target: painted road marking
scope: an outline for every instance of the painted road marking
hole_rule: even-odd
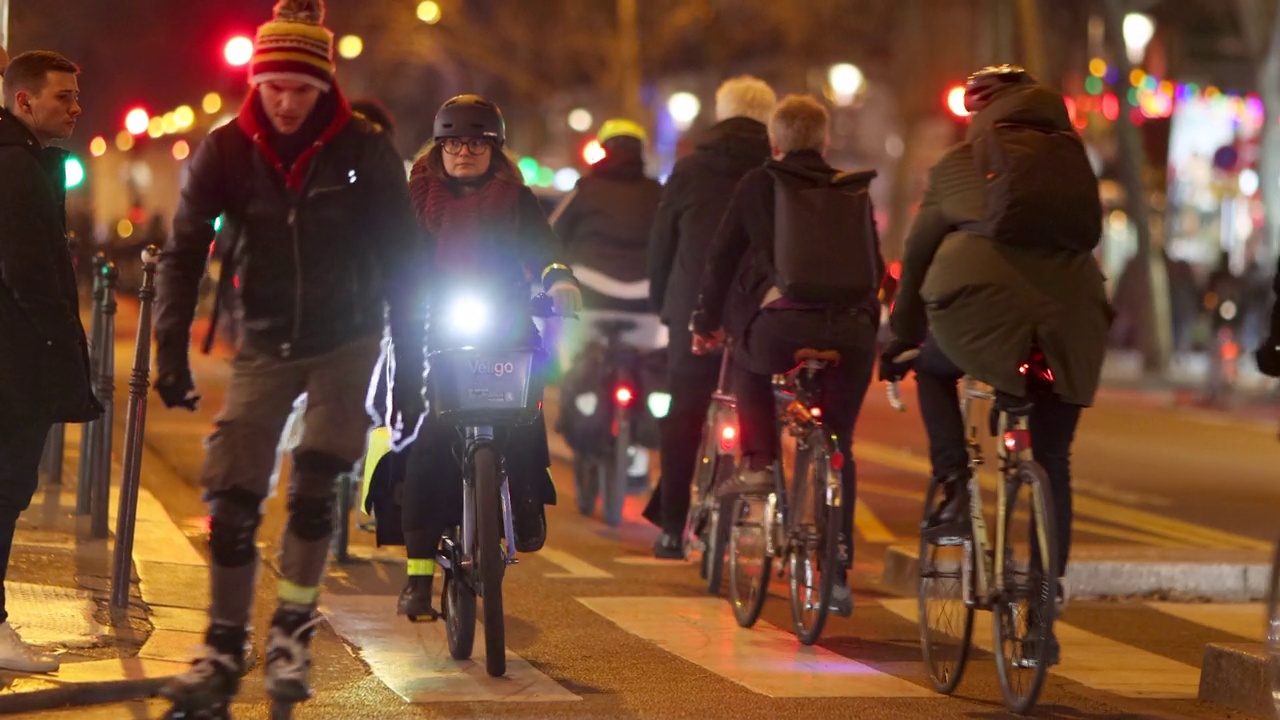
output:
[[[1265,641],[1266,609],[1263,603],[1244,603],[1202,604],[1158,602],[1147,602],[1146,606],[1171,616],[1240,637],[1258,641]]]
[[[489,678],[484,667],[483,626],[478,624],[472,661],[455,661],[449,654],[444,621],[411,624],[394,614],[395,596],[329,594],[321,607],[333,629],[349,643],[359,648],[360,655],[380,681],[408,703],[474,702],[529,702],[574,701],[581,699],[513,653],[507,650],[507,676],[500,678]]]
[[[537,552],[537,556],[563,569],[564,572],[558,572],[544,573],[544,577],[556,579],[610,579],[613,575],[578,558],[566,552],[546,547]]]
[[[1200,676],[1198,668],[1075,627],[1059,620],[1054,626],[1061,648],[1062,663],[1051,670],[1051,674],[1071,680],[1091,688],[1130,698],[1165,699],[1195,699],[1198,693]],[[988,652],[993,652],[991,613],[978,611],[975,616],[972,640],[974,646]],[[880,605],[891,612],[912,622],[917,622],[917,599],[891,599],[880,601]]]
[[[762,621],[752,629],[739,628],[727,603],[713,598],[600,597],[577,600],[628,632],[648,641],[673,654],[760,694],[775,698],[830,697],[888,698],[893,697],[934,697],[934,693],[924,687],[817,646],[803,647],[793,635]],[[918,662],[888,664],[914,676],[919,674]]]
[[[1172,542],[1192,542],[1201,547],[1224,549],[1255,549],[1269,551],[1273,549],[1272,543],[1128,507],[1082,494],[1076,494],[1073,501],[1074,510],[1078,517],[1082,515],[1153,534]],[[904,450],[869,441],[860,441],[853,446],[857,459],[927,476],[931,475],[931,467],[927,458]],[[979,472],[980,483],[984,489],[995,490],[997,479],[993,471]]]
[[[867,542],[876,543],[891,544],[896,541],[896,537],[884,524],[866,503],[859,497],[855,505],[854,523],[856,532]]]
[[[614,557],[613,562],[620,564],[633,566],[656,567],[686,567],[691,563],[683,560],[670,560],[657,558],[651,555],[626,555]]]

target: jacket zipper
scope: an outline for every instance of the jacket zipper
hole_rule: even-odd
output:
[[[305,191],[299,193],[290,210],[288,221],[292,237],[295,268],[295,300],[291,341],[284,343],[281,347],[282,356],[287,358],[291,353],[293,344],[299,341],[304,296],[303,287],[303,273],[300,242],[300,235],[298,225],[298,211],[301,201],[313,197],[316,193],[309,193]],[[301,187],[306,188],[315,174],[320,160],[320,152],[317,152],[311,159]],[[322,145],[318,141],[315,145]]]

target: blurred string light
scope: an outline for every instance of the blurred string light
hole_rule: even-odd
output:
[[[133,235],[134,229],[133,223],[127,219],[123,219],[118,222],[116,229],[118,236],[123,239],[127,239]]]
[[[830,66],[828,73],[828,81],[836,103],[842,106],[849,106],[865,86],[865,77],[861,70],[855,65],[848,63],[840,63]]]
[[[579,133],[588,131],[591,127],[594,121],[592,114],[587,110],[583,108],[576,108],[569,113],[567,120],[570,128]]]
[[[105,138],[101,136],[95,136],[90,143],[90,154],[94,157],[102,157],[107,151],[107,143]]]
[[[185,140],[179,140],[174,143],[171,153],[176,161],[183,161],[189,157],[191,150],[189,143]]]
[[[149,137],[153,138],[158,138],[164,134],[164,123],[162,117],[154,117],[150,118],[146,132]]]
[[[363,41],[359,36],[353,35],[346,35],[339,39],[338,44],[338,52],[341,57],[348,60],[357,58],[363,53]]]
[[[1260,97],[1255,94],[1243,95],[1225,92],[1214,86],[1202,87],[1195,83],[1179,83],[1150,74],[1140,69],[1134,69],[1128,78],[1127,88],[1119,87],[1120,75],[1101,58],[1093,58],[1089,64],[1089,74],[1084,83],[1086,96],[1078,99],[1080,109],[1089,112],[1101,112],[1107,120],[1113,121],[1119,117],[1119,102],[1122,97],[1129,107],[1137,110],[1137,117],[1144,119],[1170,118],[1178,103],[1199,101],[1212,103],[1217,109],[1231,111],[1239,122],[1251,127],[1258,127],[1265,121],[1264,106]],[[1107,83],[1116,88],[1114,92],[1107,92]]]
[[[439,22],[441,18],[441,9],[439,3],[432,0],[425,0],[419,3],[416,13],[419,20],[427,24],[433,25]]]
[[[539,164],[535,158],[525,156],[519,159],[517,163],[518,168],[526,185],[532,185],[536,184]]]
[[[671,95],[667,104],[668,112],[678,129],[683,131],[691,127],[701,110],[700,100],[694,94],[682,91]]]
[[[183,105],[174,110],[174,118],[178,129],[183,130],[191,128],[195,122],[195,113],[192,107],[188,105]]]
[[[115,143],[118,150],[125,152],[131,150],[134,146],[134,136],[127,130],[122,130],[117,135],[115,139]]]
[[[179,127],[177,122],[175,113],[169,112],[162,116],[161,121],[162,134],[174,134],[178,131]]]
[[[222,99],[218,93],[214,92],[210,92],[203,97],[202,104],[202,108],[205,113],[211,115],[220,111],[222,107]]]

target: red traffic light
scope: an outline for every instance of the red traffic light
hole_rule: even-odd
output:
[[[228,64],[235,67],[243,66],[249,63],[252,57],[254,50],[253,40],[245,36],[237,36],[230,39],[227,43],[224,50],[224,56]]]
[[[964,118],[970,115],[969,111],[965,108],[965,85],[959,84],[951,87],[947,90],[944,101],[949,112],[954,116],[958,118]]]

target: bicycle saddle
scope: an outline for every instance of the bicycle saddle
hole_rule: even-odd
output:
[[[813,361],[833,364],[838,365],[841,360],[841,356],[839,352],[834,350],[821,350],[814,348],[803,348],[796,351],[794,355],[794,359],[797,364]]]

